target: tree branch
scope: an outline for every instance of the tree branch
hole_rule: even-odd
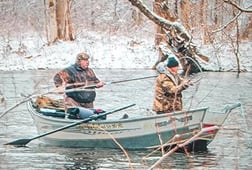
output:
[[[227,23],[218,29],[211,32],[214,33],[219,32],[226,28],[226,27],[235,21],[236,21],[236,20],[242,13],[243,12],[251,13],[252,11],[252,9],[248,9],[252,7],[251,6],[247,8],[243,8],[236,4],[230,0],[224,0],[224,2],[233,6],[239,10],[239,11],[233,19],[232,19]]]
[[[251,8],[252,6],[251,6],[247,8],[243,8],[238,5],[230,0],[224,0],[224,2],[230,4],[242,12],[251,13],[252,13],[252,9]]]
[[[242,13],[240,10],[237,15],[236,13],[236,16],[227,23],[221,27],[216,30],[212,31],[212,33],[214,33],[219,32],[223,30],[229,25],[235,21],[236,21],[236,20]]]
[[[147,6],[143,4],[142,0],[129,0],[133,6],[137,7],[143,14],[156,24],[168,30],[170,30],[172,26],[174,28],[179,32],[177,33],[183,33],[184,36],[180,35],[187,41],[189,41],[191,38],[190,34],[187,31],[183,26],[181,23],[177,22],[171,22],[159,16],[153,12],[149,10]]]

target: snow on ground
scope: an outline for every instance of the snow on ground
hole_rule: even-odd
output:
[[[80,52],[87,52],[91,57],[91,67],[98,68],[151,68],[155,62],[157,54],[154,48],[153,41],[151,42],[144,40],[138,40],[130,39],[126,37],[114,37],[90,36],[82,39],[78,39],[73,42],[58,42],[50,46],[44,45],[42,41],[38,38],[28,38],[22,41],[23,46],[21,51],[18,41],[10,41],[11,49],[6,49],[1,51],[2,55],[0,57],[0,70],[17,70],[38,69],[42,69],[61,68],[69,65],[75,62],[76,55]]]
[[[89,32],[82,39],[78,38],[73,42],[58,42],[50,46],[45,45],[45,40],[41,39],[41,37],[32,35],[22,39],[22,41],[18,40],[8,40],[8,44],[5,40],[0,40],[1,45],[0,54],[0,70],[6,71],[15,70],[42,69],[48,69],[63,68],[75,62],[76,55],[80,52],[87,52],[91,57],[90,67],[95,68],[132,68],[136,69],[140,68],[151,69],[157,60],[158,53],[154,45],[154,39],[150,37],[150,40],[133,38],[113,36],[105,36],[95,33]],[[237,67],[236,60],[232,50],[228,48],[221,48],[221,51],[217,51],[210,46],[200,47],[203,53],[210,57],[210,62],[203,65],[207,70],[218,71],[236,71]],[[241,44],[240,55],[241,70],[248,71],[252,71],[252,43],[250,42]]]

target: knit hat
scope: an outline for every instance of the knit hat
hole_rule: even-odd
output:
[[[178,61],[173,57],[170,57],[168,58],[167,67],[172,68],[170,67],[175,67],[179,65]]]
[[[79,53],[76,57],[76,63],[80,63],[81,60],[87,60],[91,57],[89,55],[83,52]]]

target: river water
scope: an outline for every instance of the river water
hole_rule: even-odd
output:
[[[193,80],[198,82],[183,92],[184,102],[184,109],[202,107],[208,106],[210,111],[221,111],[226,104],[241,103],[243,107],[234,109],[226,121],[224,125],[214,140],[208,147],[208,151],[203,153],[174,153],[163,161],[158,169],[207,169],[214,170],[225,169],[229,170],[252,169],[252,134],[251,129],[252,125],[252,73],[241,73],[238,77],[236,73],[227,73],[208,72],[197,74]],[[3,170],[41,170],[72,169],[101,170],[134,169],[138,170],[147,169],[152,165],[160,158],[161,154],[157,153],[145,158],[151,151],[127,151],[129,159],[121,150],[102,149],[72,148],[53,147],[46,145],[37,139],[32,141],[25,147],[14,147],[3,144],[18,139],[36,137],[37,132],[31,116],[28,112],[25,104],[20,104],[11,111],[6,113],[0,119],[0,169]],[[148,113],[152,106],[154,78],[147,78],[149,79],[138,80],[115,84],[105,85],[103,88],[97,89],[97,98],[94,107],[109,110],[133,103],[137,105],[133,108],[131,108],[126,112],[131,116],[142,114],[142,112]],[[57,70],[39,70],[35,71],[22,71],[0,72],[0,114],[24,99],[22,95],[37,94],[53,89],[52,77]],[[99,78],[106,82],[110,82],[150,76],[156,73],[152,70],[133,70],[97,69],[95,71]],[[121,117],[124,112],[119,112],[108,116],[114,118]]]

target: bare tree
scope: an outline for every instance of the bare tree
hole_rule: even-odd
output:
[[[208,61],[208,57],[200,53],[196,45],[192,43],[192,39],[191,35],[187,32],[186,28],[183,26],[181,22],[179,22],[175,19],[172,21],[166,19],[160,16],[148,9],[146,5],[145,6],[141,0],[129,0],[133,6],[136,6],[142,13],[156,24],[161,27],[161,29],[165,32],[166,36],[166,42],[167,46],[178,58],[182,58],[184,56],[188,57],[182,61],[182,65],[184,66],[184,70],[187,70],[189,74],[194,72],[198,72],[202,69],[197,67],[200,65],[197,63],[198,59],[202,59],[206,61]],[[169,12],[167,15],[163,15],[167,18],[171,18]],[[193,60],[188,60],[188,58],[190,58]],[[186,5],[185,3],[185,8],[187,8]],[[195,62],[191,61],[196,61],[196,64]]]
[[[157,25],[156,46],[164,42],[169,49],[179,58],[192,58],[189,60],[181,60],[185,70],[189,69],[190,73],[198,71],[197,66],[191,60],[191,59],[197,62],[202,61],[208,62],[210,57],[209,57],[201,53],[199,49],[192,41],[192,36],[198,35],[197,39],[201,38],[204,43],[213,43],[214,39],[218,39],[220,43],[226,43],[232,37],[236,37],[236,40],[232,39],[231,47],[234,51],[236,57],[236,61],[239,62],[239,43],[241,39],[240,33],[241,29],[239,27],[245,27],[239,23],[238,17],[243,13],[251,13],[251,7],[243,8],[235,3],[236,2],[230,0],[214,1],[213,2],[204,0],[193,2],[186,0],[181,1],[175,0],[170,1],[166,0],[154,0],[154,13],[146,7],[141,0],[129,0],[133,6],[137,7],[142,13]],[[250,32],[251,28],[251,18],[245,29],[243,36]],[[159,59],[154,67],[161,61],[165,60],[166,58],[161,49]],[[223,31],[225,28],[226,32],[214,35],[215,32]],[[229,4],[233,6],[233,9],[229,7],[224,4]],[[240,65],[237,63],[238,72],[240,72]],[[234,15],[232,20],[232,10]],[[237,36],[232,36],[233,33]],[[239,24],[236,27],[235,24]],[[210,11],[210,9],[215,9]],[[221,28],[220,25],[223,25]],[[222,24],[226,22],[226,24]]]
[[[251,30],[252,28],[251,16],[248,23],[248,24],[243,33],[241,37],[240,32],[240,26],[238,18],[240,17],[242,13],[251,13],[252,11],[252,10],[251,6],[247,8],[243,8],[234,2],[230,0],[223,0],[224,3],[229,4],[233,7],[232,12],[233,18],[229,20],[229,21],[218,28],[218,29],[211,31],[211,34],[215,34],[219,32],[220,32],[230,40],[230,43],[233,50],[233,52],[236,58],[237,68],[238,75],[241,72],[240,67],[240,41],[242,37],[244,38],[249,35],[249,30]],[[232,36],[230,32],[231,31],[224,31],[228,28],[231,28],[229,27],[234,27],[235,33],[236,36]],[[245,34],[246,36],[243,35]]]

